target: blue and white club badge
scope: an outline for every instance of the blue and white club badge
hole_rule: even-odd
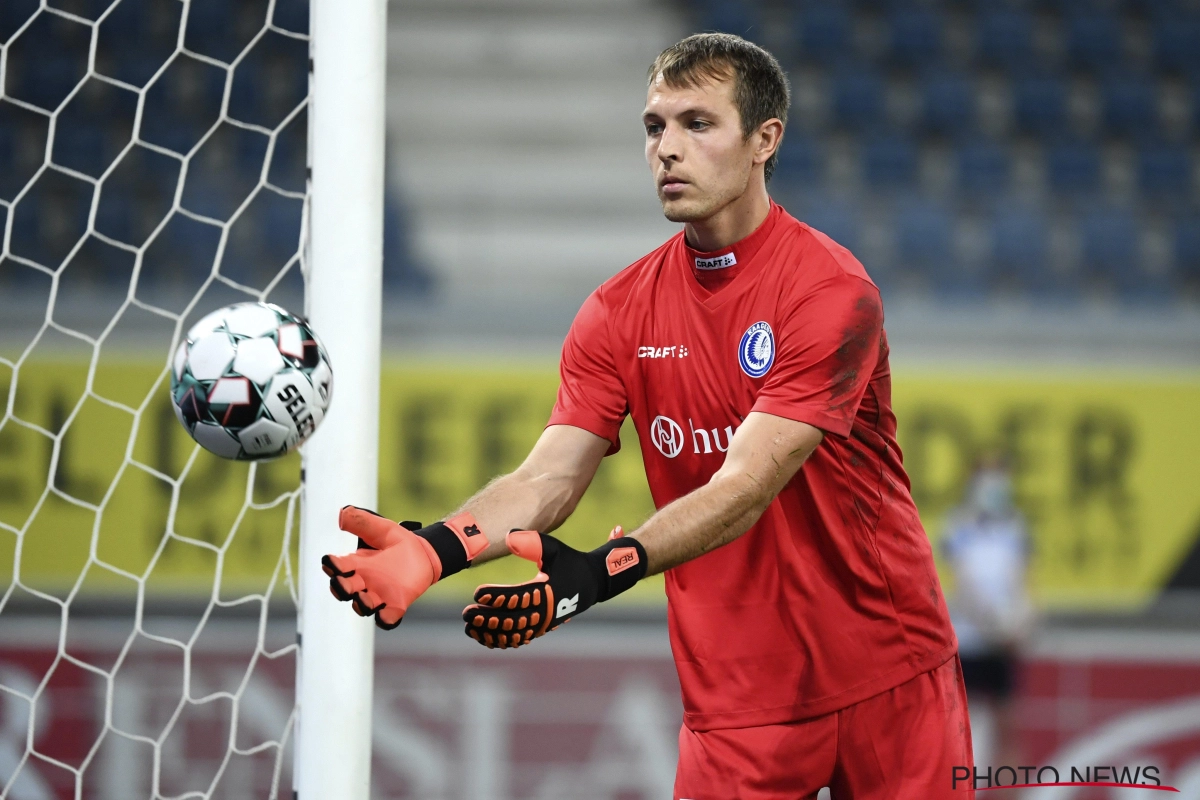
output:
[[[750,326],[744,334],[739,345],[739,362],[742,369],[747,375],[753,378],[760,378],[768,372],[774,362],[775,346],[773,332],[769,324],[763,320]]]

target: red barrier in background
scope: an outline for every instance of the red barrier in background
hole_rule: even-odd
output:
[[[1071,780],[1071,766],[1094,781],[1097,767],[1128,768],[1130,774],[1137,766],[1156,765],[1162,782],[1180,789],[1182,799],[1200,800],[1200,632],[1060,631],[1043,635],[1023,667],[1017,723],[1025,764],[1056,765],[1064,781]],[[1093,800],[1149,796],[1146,790],[1124,789],[1062,788],[1032,790],[1021,796],[1033,800]],[[1010,792],[992,792],[997,800]]]
[[[628,800],[670,797],[680,716],[678,686],[662,626],[581,622],[520,651],[486,651],[462,635],[458,623],[415,620],[377,638],[373,797],[431,800]],[[191,648],[139,636],[121,659],[130,625],[105,621],[73,619],[60,655],[56,619],[8,620],[0,628],[0,709],[0,783],[8,783],[11,800],[54,800],[76,796],[76,775],[67,768],[82,769],[82,797],[106,800],[212,791],[212,798],[242,799],[269,796],[279,741],[289,732],[295,664],[291,630],[283,622],[270,628],[260,651],[253,622],[227,621],[197,630],[196,621],[146,622],[151,633],[181,643],[196,638]],[[1158,764],[1163,782],[1182,789],[1181,798],[1200,798],[1200,634],[1058,632],[1044,637],[1025,665],[1018,715],[1025,764],[1070,767]],[[1105,790],[1060,788],[1028,792],[1022,797],[1048,800],[1126,797]],[[29,730],[29,701],[38,694],[32,734],[38,756],[26,761],[14,781]],[[278,796],[290,797],[291,748],[282,759]],[[158,784],[150,785],[156,754],[162,765]]]

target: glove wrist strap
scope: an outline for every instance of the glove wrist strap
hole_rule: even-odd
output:
[[[587,554],[594,570],[598,575],[599,589],[596,602],[603,602],[631,588],[647,574],[648,560],[644,547],[637,539],[630,537],[621,537],[612,540]]]
[[[416,535],[424,539],[431,545],[439,560],[441,568],[438,581],[468,568],[472,559],[487,547],[488,540],[479,527],[474,517],[467,511],[443,521],[437,522],[415,532]]]

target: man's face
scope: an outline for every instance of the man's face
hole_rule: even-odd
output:
[[[696,87],[671,87],[659,75],[651,84],[643,117],[646,133],[646,157],[655,179],[656,189],[666,217],[673,222],[692,222],[707,219],[746,192],[754,162],[755,140],[743,137],[739,114],[733,99],[733,79],[701,81]]]

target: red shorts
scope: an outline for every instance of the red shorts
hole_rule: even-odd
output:
[[[829,786],[833,800],[966,800],[975,796],[964,782],[952,789],[953,766],[973,768],[966,697],[958,657],[893,689],[824,716],[793,723],[695,732],[683,726],[679,737],[680,753],[674,793],[676,800],[810,800],[824,787]]]

